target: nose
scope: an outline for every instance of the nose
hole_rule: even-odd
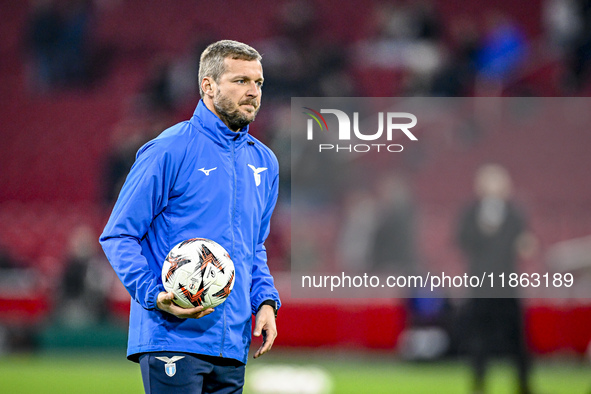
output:
[[[246,93],[247,96],[252,97],[258,97],[261,93],[261,89],[259,85],[258,85],[256,81],[251,81],[249,84],[248,89]]]

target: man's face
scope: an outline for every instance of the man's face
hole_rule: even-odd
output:
[[[220,119],[233,131],[238,131],[253,121],[260,107],[260,102],[262,93],[263,75],[262,66],[260,62],[256,60],[252,61],[226,58],[225,63],[226,69],[213,89],[213,105]]]

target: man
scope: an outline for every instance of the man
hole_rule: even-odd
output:
[[[472,275],[494,274],[496,279],[501,272],[508,278],[510,274],[516,272],[517,258],[531,256],[535,248],[535,238],[527,231],[524,216],[521,211],[511,199],[511,179],[507,169],[497,164],[487,164],[478,169],[475,179],[475,189],[478,199],[466,206],[460,219],[458,229],[458,244],[469,261]],[[509,352],[517,367],[519,382],[519,393],[524,394],[530,393],[529,381],[530,361],[525,338],[521,304],[515,296],[515,289],[507,286],[503,289],[500,285],[496,287],[485,286],[476,289],[468,305],[467,330],[468,349],[471,356],[474,375],[473,390],[475,394],[485,392],[485,372],[489,359],[500,352]]]
[[[269,233],[269,223],[278,195],[278,166],[276,157],[266,146],[248,134],[248,126],[255,118],[260,106],[263,80],[261,57],[255,49],[236,41],[224,40],[212,44],[202,53],[199,74],[201,99],[192,118],[168,129],[140,149],[100,240],[109,261],[132,297],[127,358],[140,363],[145,390],[149,393],[177,392],[206,393],[241,393],[251,333],[251,314],[256,315],[254,336],[263,335],[263,343],[253,356],[256,358],[269,351],[277,334],[275,320],[279,297],[267,265],[264,243]],[[209,238],[221,244],[231,254],[236,270],[235,287],[226,302],[212,310],[199,307],[184,310],[173,303],[174,294],[165,292],[160,278],[162,264],[167,254],[178,242],[195,237]]]

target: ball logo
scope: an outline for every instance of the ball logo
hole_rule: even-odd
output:
[[[325,118],[322,114],[330,114],[335,116],[338,123],[338,141],[351,141],[353,136],[357,139],[363,141],[375,141],[381,138],[385,132],[387,141],[392,141],[396,136],[397,132],[402,132],[410,141],[418,141],[417,137],[409,130],[417,124],[417,117],[413,114],[405,112],[378,112],[378,130],[370,133],[360,130],[358,112],[353,112],[353,122],[346,112],[336,109],[321,109],[318,111],[308,107],[302,107],[308,111],[303,113],[311,117],[307,121],[307,140],[314,140],[314,132],[315,124],[318,125],[321,131],[328,130],[328,125]],[[390,152],[400,152],[404,148],[399,144],[371,144],[343,145],[325,144],[319,144],[319,151],[327,150],[365,152],[371,151],[372,147],[378,151],[382,148]]]

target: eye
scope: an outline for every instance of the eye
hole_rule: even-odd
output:
[[[235,81],[236,83],[240,84],[244,84],[245,82],[245,80],[243,79],[239,79]]]
[[[262,88],[263,84],[263,82],[261,81],[257,81],[256,83],[257,87]]]

